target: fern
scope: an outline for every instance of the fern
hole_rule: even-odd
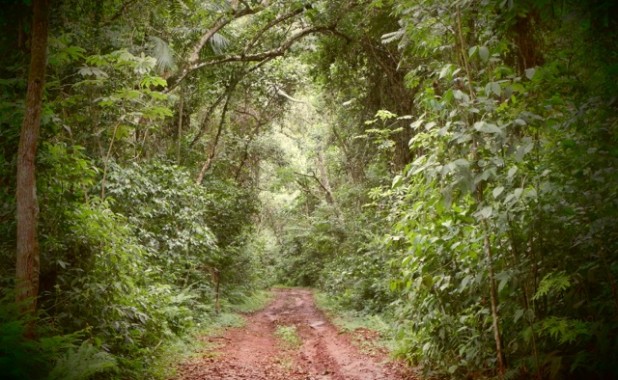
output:
[[[116,368],[116,362],[113,356],[105,352],[101,351],[89,343],[85,342],[78,348],[70,350],[62,357],[57,361],[55,366],[49,376],[49,380],[85,380],[98,373],[108,371]]]
[[[541,321],[541,333],[552,338],[561,344],[572,343],[587,336],[591,336],[591,328],[590,323],[579,320],[553,316]]]
[[[568,289],[571,285],[570,279],[565,272],[559,272],[555,273],[550,273],[543,278],[540,283],[538,289],[533,297],[534,301],[544,296],[558,293]]]

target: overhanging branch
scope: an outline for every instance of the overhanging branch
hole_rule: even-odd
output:
[[[217,59],[210,60],[197,63],[191,67],[191,70],[196,70],[204,67],[216,65],[229,62],[250,62],[261,61],[267,59],[272,59],[284,55],[287,50],[297,41],[308,35],[329,30],[328,28],[322,27],[309,27],[311,28],[306,28],[295,34],[276,48],[262,52],[251,54],[246,54],[232,55]]]
[[[245,7],[234,12],[231,17],[220,16],[215,22],[213,26],[204,33],[192,49],[186,64],[179,70],[178,74],[168,79],[168,92],[174,89],[181,81],[185,79],[188,74],[194,70],[192,67],[198,62],[200,53],[208,41],[220,30],[233,21],[248,15],[254,14],[258,12],[260,8],[255,8]]]
[[[319,33],[332,33],[338,35],[337,33],[334,33],[335,26],[323,27],[310,27],[303,29],[292,36],[277,47],[266,51],[250,54],[244,54],[231,55],[220,57],[215,57],[212,59],[193,63],[184,68],[179,75],[172,79],[168,80],[168,92],[174,88],[192,72],[205,67],[214,66],[225,63],[232,62],[257,62],[261,65],[277,57],[282,56],[291,48],[294,43],[309,35]]]

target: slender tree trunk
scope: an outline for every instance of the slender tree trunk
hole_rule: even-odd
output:
[[[42,102],[45,79],[46,54],[48,34],[50,0],[34,0],[31,45],[31,55],[25,113],[19,141],[17,163],[16,202],[17,210],[16,297],[16,302],[22,306],[22,313],[31,315],[36,311],[39,282],[39,247],[37,235],[38,207],[36,192],[35,162],[42,109]],[[32,325],[27,334],[33,336]]]
[[[204,177],[206,173],[210,168],[214,159],[219,141],[225,124],[225,120],[228,108],[231,95],[231,91],[227,96],[221,115],[219,124],[215,138],[212,147],[211,151],[206,161],[202,167],[196,180],[196,184],[199,185],[203,182]]]
[[[101,199],[105,199],[106,180],[108,171],[109,163],[111,156],[113,146],[120,123],[119,120],[114,127],[113,132],[104,163],[104,167],[103,176],[101,183]]]
[[[259,133],[259,129],[266,123],[258,120],[255,127],[253,132],[249,139],[245,145],[243,153],[243,156],[237,169],[234,178],[237,183],[239,179],[242,172],[242,170],[246,163],[249,158],[249,150],[250,146],[253,142]]]
[[[330,183],[328,171],[326,165],[326,161],[324,156],[324,152],[321,146],[318,151],[317,158],[318,171],[320,179],[316,175],[316,178],[325,192],[326,198],[328,203],[332,205],[334,210],[337,217],[342,217],[342,213],[336,200]]]
[[[492,247],[489,238],[489,232],[487,223],[484,219],[482,223],[483,231],[483,242],[484,250],[488,260],[488,264],[490,288],[490,300],[492,319],[492,329],[494,334],[494,338],[496,346],[496,353],[498,368],[499,378],[503,380],[506,369],[505,358],[503,350],[503,345],[500,332],[500,320],[498,310],[498,293],[496,285],[494,268]]]
[[[182,129],[183,120],[184,102],[184,94],[181,87],[180,91],[180,95],[179,116],[177,132],[177,162],[179,166],[181,163],[181,151]]]
[[[492,320],[492,327],[496,349],[496,355],[499,379],[503,379],[506,371],[506,361],[503,348],[502,338],[500,332],[500,317],[498,311],[499,300],[498,299],[498,291],[496,285],[493,251],[491,246],[489,226],[486,220],[483,220],[481,225],[483,236],[483,248],[484,252],[487,257],[488,264],[490,295],[490,300]],[[468,59],[467,52],[467,45],[463,33],[460,8],[457,5],[456,12],[456,37],[458,38],[457,45],[459,52],[458,58],[463,66],[467,77],[467,85],[470,97],[475,100],[476,96],[474,89],[472,73]],[[477,186],[476,191],[477,204],[482,205],[484,201],[483,192],[483,185],[482,183]],[[477,142],[474,142],[472,148],[472,156],[474,162],[478,162],[478,151]],[[469,122],[470,125],[474,124]]]

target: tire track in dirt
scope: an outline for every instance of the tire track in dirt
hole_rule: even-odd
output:
[[[205,352],[201,357],[182,364],[179,370],[179,380],[249,379],[262,380],[414,380],[412,375],[405,375],[401,367],[388,362],[385,355],[368,355],[359,351],[351,342],[349,334],[340,334],[321,311],[317,309],[311,291],[306,289],[275,289],[274,300],[264,309],[246,317],[247,323],[245,327],[228,329],[221,337],[208,338],[218,346],[213,351]],[[275,336],[276,326],[294,326],[303,343],[297,348],[286,348]]]

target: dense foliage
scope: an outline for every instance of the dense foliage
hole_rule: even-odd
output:
[[[347,41],[332,37],[320,39],[317,51],[307,57],[326,98],[332,101],[328,132],[333,160],[328,163],[336,206],[326,198],[323,205],[310,211],[305,220],[311,226],[299,233],[289,228],[284,263],[298,284],[316,283],[349,307],[390,316],[399,354],[429,374],[455,377],[562,378],[613,378],[618,371],[615,279],[617,274],[616,193],[616,24],[606,14],[616,7],[609,2],[374,1],[366,4],[349,3],[350,10],[338,24]],[[408,156],[399,153],[401,137],[405,140]]]
[[[104,0],[93,4],[80,0],[52,2],[41,135],[36,163],[41,261],[38,313],[26,314],[12,301],[15,284],[17,153],[28,79],[30,1],[8,1],[0,20],[0,246],[0,372],[12,378],[163,378],[174,343],[213,321],[218,310],[261,287],[278,283],[320,287],[343,307],[384,317],[397,344],[395,353],[430,376],[454,378],[613,378],[618,376],[618,231],[617,112],[618,40],[614,1],[605,0],[495,1],[491,0],[197,1]],[[36,325],[35,340],[27,331]]]
[[[0,278],[2,283],[0,369],[9,378],[87,379],[96,374],[102,378],[161,378],[169,375],[177,343],[189,334],[211,324],[219,310],[255,291],[257,283],[264,283],[258,268],[252,226],[258,212],[257,191],[259,161],[277,153],[257,138],[262,129],[283,110],[281,98],[270,87],[282,81],[283,69],[215,67],[182,82],[178,77],[188,65],[226,53],[250,34],[260,32],[266,40],[252,41],[257,47],[273,38],[271,31],[231,26],[227,36],[215,33],[210,41],[201,42],[201,34],[224,16],[241,17],[241,11],[224,2],[201,3],[109,1],[98,2],[62,1],[52,3],[47,70],[40,143],[36,162],[41,257],[38,315],[23,315],[11,302],[15,268],[15,176],[17,152],[26,89],[30,18],[29,2],[14,1],[0,17],[3,32],[1,61],[0,102],[1,191]],[[255,20],[254,27],[268,23],[286,9],[281,3]],[[33,324],[37,326],[34,341],[28,331]],[[191,48],[200,54],[193,58]]]

